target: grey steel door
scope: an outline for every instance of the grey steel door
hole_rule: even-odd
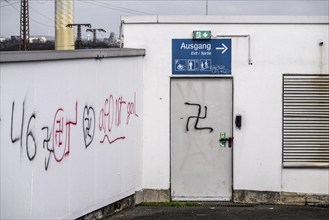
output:
[[[233,85],[232,78],[172,78],[171,83],[171,195],[173,200],[198,201],[223,201],[230,200],[232,196],[232,142],[232,99],[232,95]]]

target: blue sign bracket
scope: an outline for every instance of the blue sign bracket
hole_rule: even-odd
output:
[[[172,74],[203,74],[211,74],[209,75],[218,74],[231,74],[231,39],[221,39],[203,40],[181,39],[172,39]]]

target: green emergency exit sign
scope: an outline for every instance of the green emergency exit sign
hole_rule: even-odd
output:
[[[193,31],[193,39],[211,39],[211,31]]]

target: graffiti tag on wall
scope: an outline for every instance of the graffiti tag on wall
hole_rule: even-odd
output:
[[[189,131],[189,123],[191,119],[195,119],[195,121],[194,126],[195,130],[209,130],[209,133],[213,132],[213,128],[209,127],[198,127],[199,120],[202,119],[206,119],[207,115],[207,106],[204,106],[204,116],[199,116],[201,115],[201,111],[202,109],[200,104],[192,103],[185,102],[184,104],[190,106],[196,106],[198,109],[198,114],[194,116],[189,116],[187,120],[186,127],[186,132]]]
[[[21,104],[19,109],[13,100],[11,110],[10,139],[12,144],[19,144],[21,150],[25,149],[28,160],[33,161],[37,155],[39,148],[43,149],[46,153],[44,166],[47,171],[51,162],[52,158],[55,162],[59,163],[69,156],[71,147],[78,147],[72,146],[71,141],[72,138],[71,131],[77,127],[81,123],[82,130],[81,135],[86,149],[91,146],[94,140],[95,133],[99,130],[101,138],[97,143],[104,144],[112,144],[117,141],[126,139],[126,135],[111,137],[113,129],[120,129],[124,132],[122,121],[127,128],[132,117],[138,118],[137,107],[136,91],[132,100],[126,99],[122,96],[115,97],[111,94],[106,98],[100,109],[99,113],[98,122],[96,119],[96,112],[94,107],[90,105],[86,105],[81,109],[82,113],[79,115],[79,105],[77,100],[72,109],[65,109],[61,106],[54,111],[53,119],[49,124],[44,126],[40,129],[37,129],[35,123],[38,118],[37,112],[25,113],[25,101]],[[42,142],[37,144],[36,135],[43,135]],[[83,120],[77,120],[80,116]]]

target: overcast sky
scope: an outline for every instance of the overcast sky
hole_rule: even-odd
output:
[[[120,20],[120,16],[137,15],[206,15],[206,6],[208,3],[208,15],[274,15],[297,16],[329,16],[329,0],[288,0],[284,1],[276,0],[229,0],[178,0],[146,0],[142,1],[130,0],[123,1],[119,0],[75,0],[75,23],[91,23],[93,28],[104,28],[108,33],[103,33],[99,32],[98,37],[101,38],[108,37],[111,32],[119,33]],[[54,15],[55,9],[54,4],[55,0],[29,0],[30,31],[30,35],[54,35]],[[20,0],[0,0],[0,36],[4,36],[19,35],[20,4]],[[87,36],[85,30],[83,29],[83,36]]]

